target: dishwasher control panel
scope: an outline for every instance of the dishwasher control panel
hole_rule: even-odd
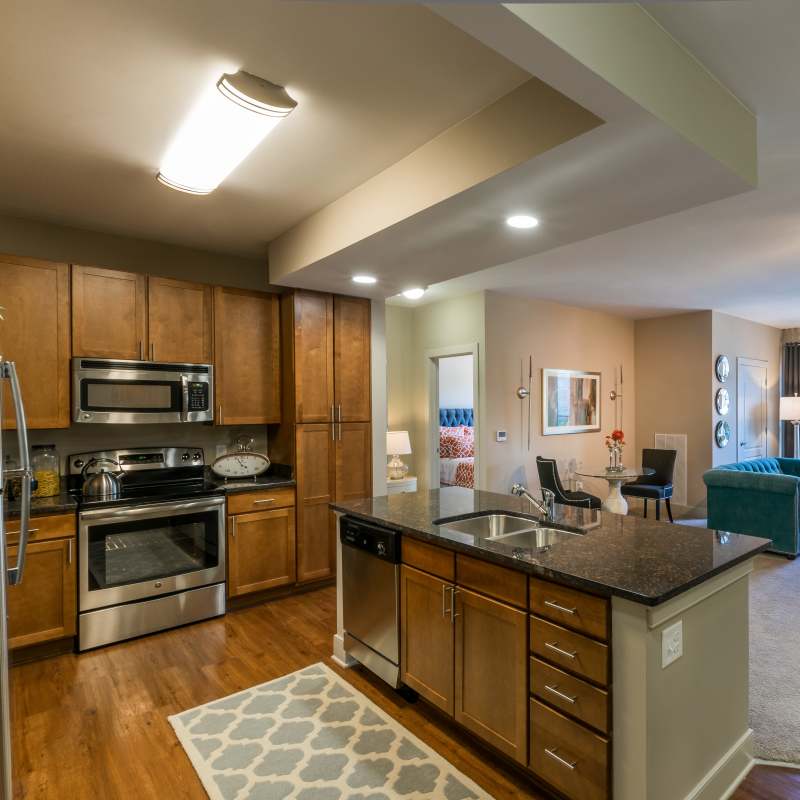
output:
[[[368,553],[377,558],[394,563],[400,563],[400,536],[399,532],[373,524],[348,517],[343,517],[340,522],[340,537],[342,544]]]

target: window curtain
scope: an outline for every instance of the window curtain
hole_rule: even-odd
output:
[[[782,368],[782,396],[788,396],[800,393],[800,329],[796,328],[784,331],[783,339]],[[794,428],[790,422],[783,421],[783,452],[786,457],[799,458],[800,454],[794,453]]]

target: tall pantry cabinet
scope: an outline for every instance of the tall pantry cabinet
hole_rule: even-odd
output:
[[[370,301],[365,299],[305,291],[295,291],[283,296],[281,310],[284,392],[283,424],[279,436],[284,450],[293,453],[297,486],[297,582],[323,579],[335,573],[335,523],[327,503],[371,496],[372,490],[371,455],[370,326]]]

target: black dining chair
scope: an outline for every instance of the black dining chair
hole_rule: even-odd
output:
[[[536,460],[541,488],[548,489],[554,493],[556,503],[583,508],[600,509],[602,504],[600,498],[586,492],[565,490],[559,476],[555,459],[549,459],[537,456]]]
[[[642,452],[642,467],[654,469],[654,474],[643,476],[630,483],[623,485],[621,491],[624,496],[642,498],[644,502],[644,517],[647,518],[647,505],[648,499],[654,499],[656,503],[656,520],[660,520],[660,503],[664,499],[670,523],[674,522],[670,502],[673,492],[673,477],[677,451],[673,450],[644,448]]]

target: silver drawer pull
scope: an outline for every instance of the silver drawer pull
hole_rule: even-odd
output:
[[[545,689],[556,696],[565,701],[571,704],[575,704],[577,698],[574,696],[570,696],[559,690],[557,686],[545,685]]]
[[[275,498],[270,498],[268,499],[263,499],[255,500],[254,499],[253,504],[266,504],[275,502]]]
[[[18,535],[22,532],[20,530],[16,530],[14,531],[9,531],[8,530],[7,535]],[[37,528],[29,528],[27,533],[32,533],[37,532],[41,529]]]
[[[570,761],[560,756],[554,749],[546,748],[544,750],[545,754],[559,763],[570,770],[574,770],[577,764],[577,761]]]
[[[549,600],[545,600],[544,605],[555,610],[571,615],[575,615],[577,608],[569,608],[561,605],[556,602]]]
[[[570,659],[575,659],[577,655],[577,651],[568,651],[563,649],[559,647],[558,642],[545,642],[545,647],[556,652],[561,655]]]

